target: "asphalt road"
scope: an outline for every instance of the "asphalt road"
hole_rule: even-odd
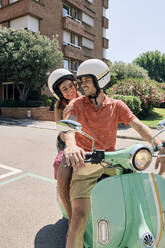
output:
[[[53,169],[52,164],[57,153],[56,146],[56,138],[59,131],[44,128],[43,126],[39,127],[24,127],[2,122],[4,123],[0,123],[0,202],[0,248],[65,248],[65,237],[67,230],[67,223],[62,217],[57,204],[56,197],[56,183],[53,177]],[[135,140],[118,139],[117,144],[117,148],[122,148],[135,143]],[[149,170],[153,170],[154,161]]]

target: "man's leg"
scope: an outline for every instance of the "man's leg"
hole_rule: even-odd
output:
[[[71,216],[72,210],[71,212],[70,195],[70,182],[72,174],[72,167],[68,167],[66,168],[64,167],[65,163],[65,160],[63,159],[58,169],[57,176],[57,182],[58,192],[61,199],[63,203],[67,213],[70,222],[71,218]]]
[[[78,199],[74,199],[71,203],[72,209],[72,213],[71,222],[69,226],[68,237],[67,236],[66,248],[82,248],[84,247],[83,243],[84,239],[84,235],[89,216],[90,210],[90,198],[76,198]]]

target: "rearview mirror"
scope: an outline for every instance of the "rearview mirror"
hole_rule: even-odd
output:
[[[62,130],[60,131],[64,131],[75,130],[73,131],[78,132],[86,137],[92,141],[92,150],[94,153],[95,149],[95,140],[89,135],[82,131],[82,125],[78,122],[71,120],[61,120],[56,123],[60,125],[58,126],[62,126]],[[59,128],[58,129],[59,131]]]
[[[158,127],[161,128],[165,128],[165,119],[163,120],[158,123]]]
[[[80,123],[72,120],[61,120],[57,122],[58,124],[64,126],[68,127],[72,130],[74,130],[81,131],[82,129],[82,127]]]

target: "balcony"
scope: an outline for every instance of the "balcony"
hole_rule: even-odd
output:
[[[110,48],[109,47],[109,40],[108,39],[103,37],[102,40],[102,47],[106,49]]]
[[[84,0],[84,12],[85,12],[90,15],[93,14],[95,15],[96,11],[96,8],[94,3],[93,5],[94,1],[93,3],[90,1],[86,0],[85,2]]]
[[[43,19],[44,15],[44,6],[41,4],[40,4],[37,2],[29,0],[22,0],[6,6],[5,8],[1,9],[0,10],[0,22],[4,22],[9,20],[14,19],[21,16],[27,15],[31,15],[39,19]]]
[[[77,0],[67,0],[67,2],[79,9],[83,10],[83,1]]]
[[[73,17],[68,16],[64,16],[63,19],[63,29],[65,29],[69,31],[73,32],[80,35],[83,35],[84,29],[84,28],[80,21],[72,18]]]
[[[63,48],[64,57],[73,59],[81,61],[84,61],[85,59],[85,57],[81,49],[81,47],[74,45],[76,44],[69,43],[65,43],[64,41]]]
[[[108,29],[109,25],[109,19],[103,16],[102,19],[102,27],[106,29]]]
[[[108,9],[108,0],[102,0],[102,4],[105,9]]]

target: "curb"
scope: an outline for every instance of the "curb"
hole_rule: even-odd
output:
[[[141,138],[130,136],[117,135],[117,138],[126,139],[136,140],[143,141],[143,139]]]

